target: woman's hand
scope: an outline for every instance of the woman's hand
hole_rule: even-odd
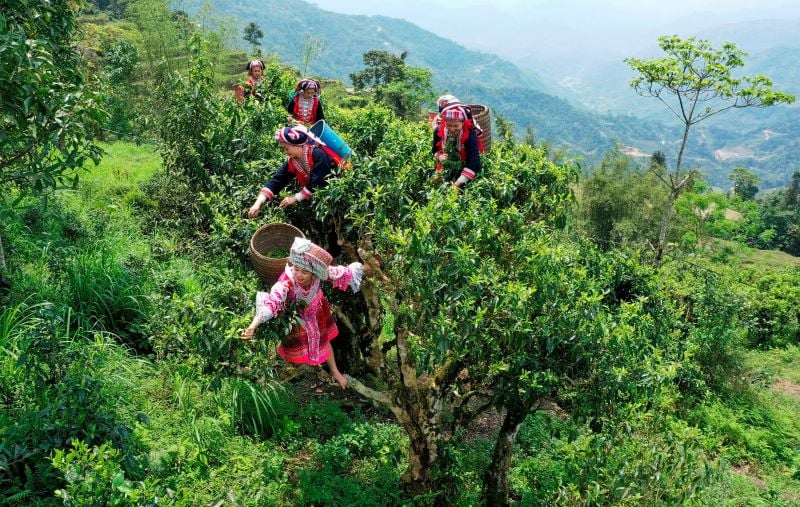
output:
[[[250,340],[254,336],[255,330],[256,328],[251,325],[246,328],[242,332],[239,337],[244,340]]]
[[[257,200],[251,207],[248,211],[248,217],[252,218],[257,216],[259,213],[261,206],[261,202]]]
[[[288,196],[282,200],[280,204],[280,208],[285,208],[290,206],[296,204],[297,200],[296,197],[292,196]]]

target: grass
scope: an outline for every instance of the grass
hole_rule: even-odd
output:
[[[153,145],[140,145],[122,141],[111,143],[98,143],[106,153],[98,165],[89,164],[89,172],[82,176],[83,184],[89,183],[108,190],[123,185],[142,183],[152,176],[162,165],[161,156]]]
[[[784,348],[780,348],[765,350],[755,350],[747,352],[746,356],[746,365],[753,370],[761,372],[768,376],[787,380],[795,384],[800,385],[800,347],[795,345]]]
[[[714,239],[712,249],[714,252],[721,251],[726,248],[733,253],[734,259],[740,263],[742,267],[751,267],[760,270],[776,270],[794,266],[800,266],[800,258],[778,250],[764,250],[753,248],[728,240]]]

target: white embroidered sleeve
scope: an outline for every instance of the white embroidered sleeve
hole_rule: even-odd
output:
[[[364,274],[363,263],[355,262],[345,266],[330,266],[328,269],[328,278],[334,288],[341,290],[346,290],[349,288],[358,293]]]
[[[270,320],[280,313],[284,308],[285,301],[288,295],[291,282],[287,280],[282,280],[273,285],[269,293],[261,291],[257,292],[256,297],[255,310],[261,324]]]

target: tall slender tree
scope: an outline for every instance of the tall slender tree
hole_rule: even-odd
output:
[[[264,36],[264,33],[259,25],[254,22],[250,22],[249,24],[245,26],[243,33],[243,39],[248,42],[251,46],[251,53],[256,54],[260,49],[261,44],[261,40]]]
[[[796,98],[792,95],[773,90],[771,80],[765,76],[734,77],[734,71],[743,66],[746,53],[730,42],[723,43],[721,49],[715,49],[708,40],[697,40],[693,37],[683,39],[675,35],[660,37],[657,42],[667,57],[647,59],[628,58],[624,61],[640,75],[629,83],[639,95],[658,98],[683,124],[683,133],[674,169],[666,174],[655,173],[670,192],[664,209],[657,243],[655,247],[655,264],[659,265],[664,254],[668,229],[676,198],[691,180],[696,170],[684,170],[682,165],[691,129],[694,125],[726,110],[753,107],[762,107],[792,103]]]

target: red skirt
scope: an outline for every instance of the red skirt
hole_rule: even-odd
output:
[[[316,362],[311,360],[309,356],[308,345],[308,338],[305,329],[301,326],[295,327],[290,335],[286,337],[277,349],[280,356],[291,363],[300,364],[306,364],[316,366],[325,362],[331,353],[331,348],[330,341],[338,336],[338,329],[327,301],[324,299],[316,316],[320,332],[320,337],[319,350]]]

